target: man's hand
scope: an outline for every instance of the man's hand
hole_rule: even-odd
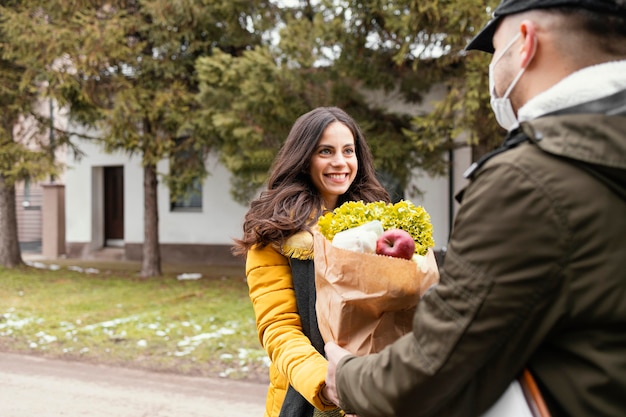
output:
[[[336,344],[332,342],[325,343],[325,351],[328,362],[328,368],[326,378],[326,387],[325,396],[339,406],[339,400],[337,391],[335,377],[336,379],[336,371],[337,363],[344,357],[351,354],[350,352],[340,347]]]

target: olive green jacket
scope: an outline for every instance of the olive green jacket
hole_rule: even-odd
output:
[[[459,416],[466,417],[479,416],[497,400],[516,376],[527,366],[536,378],[553,416],[626,416],[626,197],[626,90],[617,95],[526,122],[521,127],[529,139],[479,164],[465,190],[441,271],[440,283],[424,296],[417,308],[412,332],[380,353],[360,358],[350,356],[339,362],[336,381],[342,409],[364,417]]]

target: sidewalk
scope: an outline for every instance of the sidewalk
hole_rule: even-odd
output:
[[[265,384],[219,379],[191,377],[98,365],[47,359],[24,355],[0,353],[0,417],[31,417],[35,416],[54,417],[60,416],[81,417],[262,417],[264,410],[265,395],[267,388]]]

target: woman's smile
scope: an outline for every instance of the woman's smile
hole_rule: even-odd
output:
[[[348,179],[349,175],[350,174],[344,173],[340,173],[342,174],[325,174],[327,177],[334,181],[338,182],[342,182],[347,179]]]

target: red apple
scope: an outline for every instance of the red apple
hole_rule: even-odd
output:
[[[377,239],[376,246],[376,253],[378,254],[411,260],[415,251],[415,243],[411,235],[407,232],[401,229],[388,229]]]

